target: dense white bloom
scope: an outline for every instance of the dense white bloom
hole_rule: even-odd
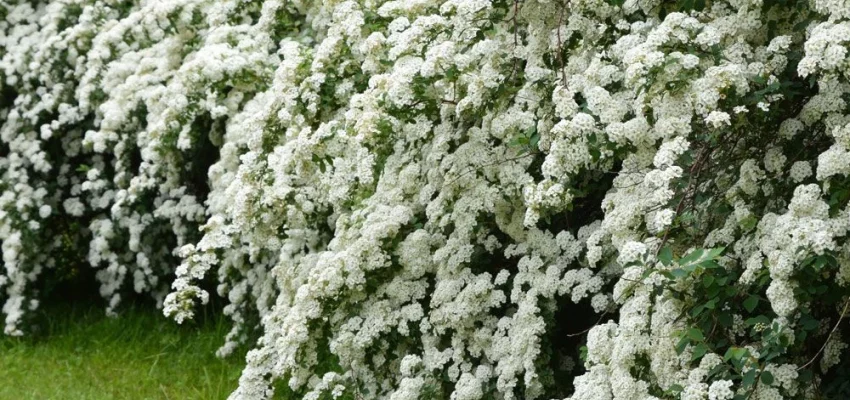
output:
[[[705,118],[705,122],[715,128],[720,128],[731,124],[730,119],[730,115],[727,113],[719,111],[713,111]]]
[[[842,355],[846,355],[845,351],[848,347],[847,343],[843,342],[840,334],[836,334],[830,338],[825,347],[822,359],[820,361],[820,367],[825,371],[837,364],[841,361]]]
[[[720,380],[712,383],[709,387],[708,392],[708,396],[709,400],[730,400],[734,397],[735,393],[731,388],[734,383],[728,380]]]
[[[205,0],[141,1],[68,0],[0,3],[0,235],[3,257],[0,279],[6,334],[23,335],[26,313],[37,307],[37,283],[73,253],[93,268],[108,314],[119,312],[126,293],[147,294],[177,322],[194,317],[194,305],[220,295],[234,324],[218,354],[224,356],[261,331],[232,399],[270,399],[279,379],[305,399],[367,396],[371,398],[534,399],[556,391],[554,365],[571,365],[580,355],[558,348],[563,334],[586,331],[585,369],[571,379],[574,400],[654,399],[658,392],[681,386],[683,399],[730,400],[738,377],[710,375],[725,359],[694,342],[678,347],[679,335],[695,325],[691,299],[703,298],[719,274],[736,296],[724,305],[724,327],[712,331],[729,339],[720,349],[743,342],[756,360],[764,345],[746,322],[754,315],[766,315],[791,340],[806,318],[825,318],[812,281],[850,283],[846,178],[850,177],[850,29],[848,0],[814,0],[797,4],[743,0],[709,1],[703,10],[675,9],[653,0],[496,2],[487,0],[341,1],[314,2]],[[795,370],[805,357],[782,353],[786,364],[759,363],[776,378],[753,393],[753,399],[794,397],[808,389]],[[835,334],[826,344],[820,368],[835,367],[847,345]],[[718,259],[676,265],[691,249],[724,248]],[[583,327],[570,314],[574,303],[598,313]],[[757,295],[753,311],[738,307],[742,293]],[[330,353],[334,371],[317,355]],[[214,294],[202,281],[217,280]]]
[[[790,177],[796,184],[806,179],[812,175],[812,169],[809,163],[805,161],[796,161],[791,167],[790,172]]]

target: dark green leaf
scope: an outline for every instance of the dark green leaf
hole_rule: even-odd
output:
[[[675,347],[677,354],[681,354],[687,346],[689,342],[687,336],[682,336],[682,337],[679,341]]]
[[[759,301],[759,300],[758,296],[752,295],[750,295],[743,303],[744,308],[749,312],[753,312],[757,306]]]
[[[745,373],[743,378],[742,381],[742,385],[746,388],[750,387],[751,386],[755,383],[756,374],[756,370],[755,369],[751,369],[746,373]]]
[[[767,385],[771,385],[774,381],[774,378],[772,374],[768,371],[763,371],[761,375],[761,382]]]
[[[718,314],[718,321],[722,326],[726,327],[730,327],[734,324],[734,319],[731,313],[725,312]]]
[[[813,330],[819,327],[819,322],[815,319],[810,316],[810,315],[807,314],[800,318],[800,323],[804,330]]]

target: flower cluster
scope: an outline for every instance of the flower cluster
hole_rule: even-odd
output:
[[[195,305],[220,295],[234,324],[218,354],[224,357],[259,334],[232,399],[266,399],[283,389],[303,398],[600,399],[683,399],[702,400],[818,398],[828,375],[840,381],[848,372],[845,317],[850,303],[850,3],[846,0],[569,0],[337,0],[318,2],[303,0],[61,0],[0,2],[0,238],[3,256],[0,285],[6,334],[20,335],[46,289],[89,270],[112,315],[128,296],[146,296],[178,323],[193,317]]]

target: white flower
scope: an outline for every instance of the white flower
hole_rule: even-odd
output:
[[[40,218],[44,219],[50,216],[52,212],[52,208],[48,205],[42,205],[38,210]]]
[[[727,380],[720,380],[712,383],[711,384],[708,391],[708,396],[709,400],[730,400],[734,397],[735,393],[731,388],[734,382]]]
[[[130,290],[147,297],[178,322],[193,317],[196,304],[218,294],[233,325],[217,355],[226,356],[260,331],[232,400],[271,398],[274,387],[285,384],[308,400],[357,394],[374,398],[535,399],[553,391],[550,361],[569,365],[580,354],[559,354],[558,334],[587,329],[585,366],[569,377],[575,400],[651,399],[661,390],[682,386],[682,400],[728,400],[736,395],[733,382],[709,374],[724,358],[709,351],[694,365],[695,345],[677,352],[678,335],[695,324],[686,295],[713,288],[710,268],[723,268],[735,291],[766,295],[782,334],[793,339],[801,327],[798,310],[825,321],[836,312],[800,290],[850,282],[850,223],[842,181],[850,174],[849,0],[814,0],[792,5],[774,1],[768,13],[757,0],[716,1],[701,11],[671,12],[658,19],[658,1],[627,0],[618,6],[595,0],[518,2],[478,0],[427,1],[228,2],[178,0],[137,2],[16,2],[0,5],[0,89],[11,96],[0,104],[0,293],[6,334],[23,335],[45,278],[57,274],[71,255],[89,264],[110,316]],[[752,399],[806,396],[816,379],[804,383],[793,364],[765,364],[776,382],[757,386]],[[705,340],[755,344],[761,338],[746,328],[747,304],[727,304],[732,326],[717,330]],[[721,256],[696,267],[677,264],[686,249],[724,248]],[[820,369],[834,368],[846,346],[836,334],[824,350]],[[576,303],[615,320],[577,314],[560,317]],[[215,294],[206,292],[209,279],[218,282]],[[777,16],[799,15],[799,20],[779,21]]]
[[[727,113],[719,111],[712,111],[705,119],[706,124],[710,125],[715,128],[719,128],[723,126],[727,126],[731,125],[730,119],[730,115]]]
[[[790,177],[796,184],[806,179],[812,175],[812,169],[810,165],[807,161],[797,161],[791,166],[790,173]]]

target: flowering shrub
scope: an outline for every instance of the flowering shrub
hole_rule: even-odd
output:
[[[112,314],[129,292],[149,294],[177,322],[193,317],[193,306],[210,298],[201,281],[214,277],[234,326],[219,354],[227,355],[258,327],[262,333],[231,399],[266,399],[282,389],[303,398],[471,399],[730,399],[839,398],[850,396],[846,314],[850,305],[850,55],[850,0],[396,0],[392,1],[176,0],[169,1],[63,0],[47,3],[11,0],[0,4],[0,175],[0,237],[4,259],[0,277],[6,334],[23,334],[27,312],[37,308],[43,278],[77,260],[87,260]]]

